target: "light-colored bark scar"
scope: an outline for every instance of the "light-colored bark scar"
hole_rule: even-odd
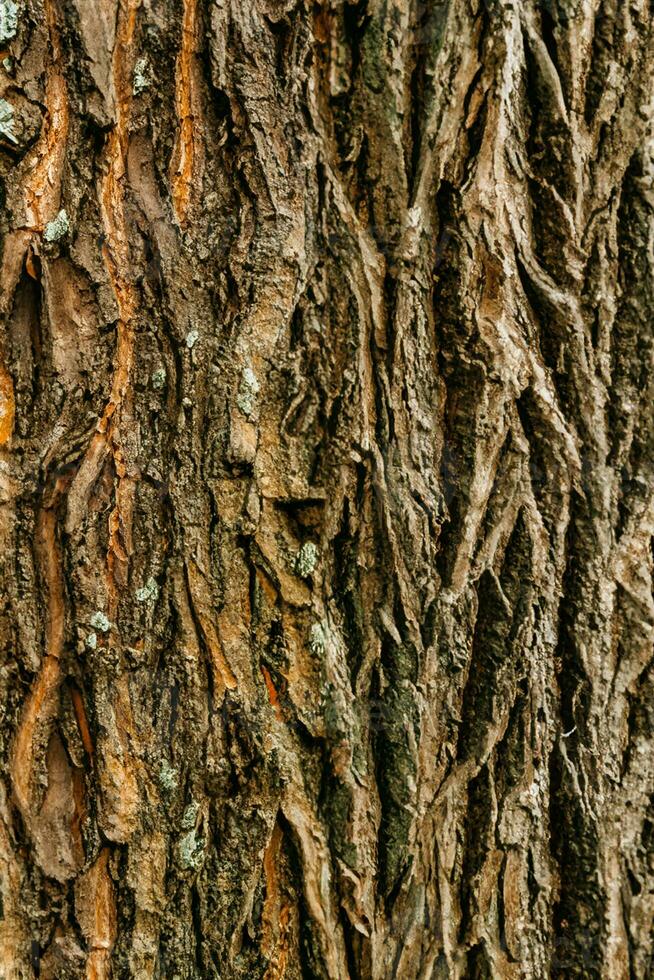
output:
[[[196,0],[184,0],[181,48],[177,59],[176,80],[176,108],[179,126],[172,160],[171,173],[172,194],[174,211],[181,226],[185,223],[191,199],[191,191],[197,157],[195,121],[197,100],[197,92],[194,61],[194,52],[197,29],[197,11]]]
[[[205,577],[195,562],[191,560],[187,563],[188,582],[191,601],[205,640],[210,652],[218,684],[224,688],[232,690],[237,687],[237,680],[225,655],[222,643],[213,621],[212,606]]]
[[[59,206],[62,174],[65,160],[69,121],[69,112],[66,83],[61,68],[61,45],[56,23],[56,14],[52,1],[48,0],[44,6],[48,25],[53,64],[48,68],[46,80],[46,115],[42,132],[33,152],[27,172],[24,196],[27,226],[32,230],[42,232],[45,226],[54,216]]]
[[[41,233],[48,222],[54,217],[59,205],[62,173],[65,159],[68,128],[68,106],[65,79],[55,68],[48,76],[46,83],[46,103],[47,109],[43,132],[35,148],[32,167],[30,166],[25,189],[25,206],[27,227]]]
[[[90,950],[86,966],[86,980],[104,980],[110,976],[110,962],[111,952],[116,939],[117,925],[115,896],[113,884],[108,869],[109,849],[105,847],[87,873],[79,879],[75,887],[75,907],[76,915]]]
[[[142,767],[131,747],[137,738],[128,679],[125,673],[116,680],[112,710],[106,721],[106,730],[98,744],[98,766],[102,803],[99,819],[102,829],[108,839],[123,843],[130,840],[139,823],[141,798],[140,786],[144,783]]]

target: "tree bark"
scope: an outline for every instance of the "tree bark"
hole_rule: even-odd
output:
[[[1,612],[0,977],[9,978],[507,978],[654,976],[654,675],[652,670],[654,490],[653,271],[654,255],[653,13],[643,0],[0,0],[0,151],[3,187],[0,366],[0,516]]]

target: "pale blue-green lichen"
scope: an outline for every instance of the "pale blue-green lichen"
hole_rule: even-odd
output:
[[[106,633],[110,630],[111,624],[106,615],[100,611],[96,611],[91,618],[90,622],[93,627],[101,632]]]
[[[311,542],[307,542],[302,546],[295,559],[294,567],[296,572],[300,577],[305,578],[312,574],[316,566],[318,559],[318,550],[315,544]]]
[[[325,649],[328,634],[325,626],[321,623],[315,623],[310,627],[309,638],[309,649],[314,656],[319,656],[323,654]]]
[[[178,787],[178,771],[166,760],[164,760],[161,765],[159,771],[159,781],[162,787],[169,792],[173,792]]]
[[[152,384],[154,388],[158,390],[164,387],[166,382],[167,376],[165,368],[162,367],[157,369],[152,373],[151,378]]]
[[[150,577],[144,586],[136,591],[136,598],[138,602],[155,602],[158,597],[159,589],[157,582],[153,577]]]
[[[133,94],[138,95],[149,87],[150,79],[149,69],[147,59],[142,58],[137,61],[134,69],[133,86]]]
[[[14,110],[12,105],[4,99],[0,99],[0,135],[17,146],[18,142],[15,136],[14,131]]]
[[[192,800],[186,807],[181,822],[181,829],[187,832],[179,839],[178,847],[181,866],[186,869],[197,869],[202,863],[205,845],[205,841],[199,835],[196,826],[200,808],[196,801]]]
[[[188,349],[191,350],[195,345],[199,339],[199,333],[196,329],[192,329],[186,336],[185,342]]]
[[[61,239],[67,235],[70,229],[70,224],[66,209],[61,209],[55,218],[46,225],[44,232],[44,239],[48,242],[55,242]]]
[[[178,845],[180,864],[182,868],[196,870],[201,866],[204,855],[205,841],[200,837],[195,829],[192,829],[181,838]]]
[[[248,366],[243,369],[237,397],[237,405],[246,417],[251,417],[254,413],[256,408],[257,398],[260,388],[259,383],[252,369]]]
[[[18,6],[11,0],[0,0],[0,45],[5,45],[14,38],[17,32],[18,24]]]
[[[193,799],[186,807],[181,822],[182,829],[187,830],[194,827],[199,811],[199,804]]]
[[[85,644],[88,649],[95,650],[97,647],[97,636],[95,632],[91,632],[86,636],[85,640]]]
[[[14,64],[13,58],[9,56],[2,59],[2,65],[5,71],[9,73],[13,70]]]

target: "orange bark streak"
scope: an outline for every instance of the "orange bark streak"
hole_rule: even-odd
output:
[[[274,708],[276,717],[281,721],[283,717],[281,704],[278,693],[276,689],[269,671],[263,665],[261,669],[269,696],[270,703]]]
[[[128,558],[121,533],[122,528],[131,526],[133,494],[123,492],[122,482],[127,478],[119,430],[122,406],[129,393],[129,383],[133,364],[134,336],[133,320],[137,309],[137,296],[130,277],[129,236],[125,216],[125,197],[124,184],[129,137],[128,127],[132,95],[131,70],[133,37],[140,0],[127,0],[121,4],[118,29],[113,58],[113,78],[116,97],[116,121],[108,139],[100,199],[101,211],[105,233],[103,256],[118,308],[117,341],[114,371],[110,398],[98,426],[99,432],[105,432],[113,454],[118,480],[116,504],[110,518],[110,534],[107,561],[108,612],[113,616],[117,607],[117,582],[122,579]]]
[[[71,697],[76,718],[80,734],[85,750],[90,758],[93,758],[94,748],[83,699],[81,692],[75,687],[71,687]]]
[[[193,60],[196,35],[196,0],[184,0],[184,9],[182,29],[182,46],[177,60],[176,83],[176,106],[179,122],[179,130],[172,162],[172,172],[171,177],[173,204],[179,224],[185,223],[190,201],[196,154],[194,120],[194,106],[196,98]]]
[[[17,803],[24,817],[28,817],[33,808],[32,791],[32,775],[34,767],[34,743],[38,728],[54,716],[56,707],[53,696],[57,691],[61,677],[60,661],[54,656],[46,656],[37,679],[25,705],[15,740],[11,766],[12,784]]]
[[[48,619],[47,623],[46,648],[48,654],[59,659],[63,650],[64,638],[64,619],[65,615],[64,592],[60,551],[56,536],[57,517],[54,509],[44,509],[40,512],[37,528],[37,547],[44,570],[48,596]]]
[[[0,362],[0,447],[8,442],[12,435],[15,415],[15,403],[13,381],[11,376]]]
[[[56,710],[55,695],[61,679],[60,659],[64,642],[64,595],[59,550],[56,538],[56,515],[53,509],[45,509],[40,512],[37,528],[36,544],[46,584],[48,599],[46,637],[46,654],[39,674],[25,705],[15,739],[11,770],[13,787],[16,798],[23,815],[27,817],[33,811],[32,775],[35,764],[34,755],[38,731],[49,723]]]
[[[291,921],[291,907],[281,894],[278,868],[282,839],[281,827],[276,823],[264,855],[263,865],[266,883],[266,894],[262,916],[263,933],[262,938],[262,950],[270,961],[263,980],[282,980],[286,973],[288,959],[289,937]]]

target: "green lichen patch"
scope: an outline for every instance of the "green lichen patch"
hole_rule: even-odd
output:
[[[107,633],[111,627],[111,623],[105,614],[98,610],[91,618],[90,622],[91,626],[103,633]]]
[[[315,569],[318,560],[319,554],[317,546],[311,542],[307,542],[302,546],[295,559],[294,566],[295,570],[300,577],[305,578],[309,577]]]
[[[91,632],[86,636],[85,640],[85,644],[88,649],[95,650],[97,647],[97,636],[95,632]]]
[[[192,829],[181,838],[178,845],[179,859],[180,865],[183,869],[190,870],[196,870],[201,866],[204,857],[205,843],[204,839],[200,837],[195,829]]]
[[[136,598],[139,603],[154,603],[158,597],[159,593],[159,587],[156,581],[153,577],[150,577],[144,586],[136,591]]]
[[[62,209],[54,219],[46,225],[44,232],[44,239],[48,242],[55,242],[60,240],[66,236],[70,230],[70,222],[66,210]]]
[[[194,827],[196,822],[199,811],[199,804],[194,800],[186,806],[181,823],[182,829],[187,830]]]
[[[140,94],[148,88],[150,84],[150,74],[147,59],[142,58],[137,61],[134,69],[133,82],[133,93],[135,96]]]
[[[179,862],[183,869],[192,870],[197,870],[203,862],[206,843],[205,839],[200,836],[197,826],[200,808],[196,800],[191,800],[184,810],[181,822],[181,829],[185,832],[181,837],[178,843]]]
[[[328,635],[327,630],[323,623],[313,623],[310,629],[309,636],[309,649],[313,655],[319,657],[324,653]]]
[[[11,0],[0,0],[0,45],[5,45],[15,37],[18,27],[18,6]]]
[[[152,385],[155,390],[160,390],[165,386],[167,375],[165,368],[162,367],[157,369],[152,373],[151,378]]]
[[[199,333],[195,328],[187,333],[185,340],[186,346],[190,351],[195,346],[199,339]]]
[[[253,371],[250,367],[245,367],[242,373],[237,399],[237,405],[246,417],[250,418],[255,413],[257,402],[257,397],[260,390],[260,386],[257,378]]]
[[[174,792],[178,785],[178,770],[170,764],[166,759],[161,764],[158,775],[160,784],[165,791],[170,792]]]
[[[14,109],[12,105],[4,99],[0,99],[0,135],[15,145],[17,145],[18,141],[14,133]]]

